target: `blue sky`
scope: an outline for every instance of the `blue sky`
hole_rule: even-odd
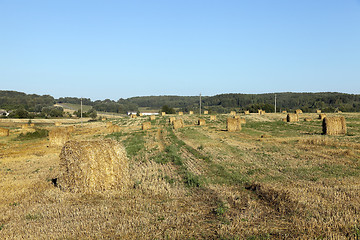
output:
[[[303,0],[299,1],[285,0],[162,0],[127,1],[57,0],[0,0],[0,89],[21,91],[26,93],[49,94],[57,98],[66,96],[87,97],[93,99],[115,99],[137,96],[160,95],[212,95],[224,93],[307,92],[333,91],[360,94],[360,0]]]

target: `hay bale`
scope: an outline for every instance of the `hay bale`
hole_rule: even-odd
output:
[[[296,109],[295,112],[295,114],[302,114],[303,113],[301,109]]]
[[[239,118],[240,124],[246,124],[246,119],[244,118]]]
[[[121,131],[121,127],[117,125],[112,125],[108,127],[107,128],[110,134],[111,133],[120,132]]]
[[[321,110],[316,110],[316,113],[319,114],[321,113]]]
[[[147,130],[151,128],[151,122],[146,122],[142,123],[142,130]]]
[[[319,119],[323,120],[326,116],[326,114],[319,114]]]
[[[193,111],[189,111],[189,115],[193,115],[194,114]]]
[[[68,130],[65,128],[55,128],[49,132],[49,137],[50,145],[53,146],[61,146],[65,144],[69,139],[70,138],[70,134]]]
[[[250,112],[248,111],[244,111],[245,116],[246,115],[250,115]]]
[[[57,126],[61,126],[63,124],[60,122],[55,122],[54,125]]]
[[[306,122],[308,122],[312,121],[312,118],[304,118],[305,123]]]
[[[297,122],[299,121],[299,117],[298,114],[290,113],[288,114],[287,115],[287,122]]]
[[[258,113],[260,116],[263,110],[262,109],[258,109]]]
[[[66,143],[62,149],[60,156],[60,167],[62,174],[58,179],[58,185],[63,190],[73,192],[89,193],[100,192],[106,190],[115,188],[124,189],[129,185],[128,161],[126,155],[125,149],[117,142],[109,139],[105,140],[95,141],[70,141]]]
[[[29,127],[35,127],[35,125],[36,124],[33,123],[29,124]]]
[[[0,129],[0,136],[9,136],[9,129],[1,128]]]
[[[342,111],[338,110],[337,109],[336,113],[342,113]]]
[[[30,126],[27,124],[22,124],[21,127],[23,129],[28,129]]]
[[[198,119],[198,125],[206,125],[206,123],[205,119]]]
[[[282,111],[283,114],[287,114],[287,111]]]
[[[181,119],[176,119],[178,120],[174,120],[173,123],[173,128],[176,129],[183,128],[184,126],[183,120]]]
[[[166,112],[161,112],[161,116],[165,116],[166,114]]]
[[[174,117],[170,117],[169,119],[169,123],[172,124],[174,123],[172,122],[174,122],[176,118]]]
[[[235,116],[236,115],[236,111],[231,111],[230,114],[231,116]]]
[[[183,114],[183,112],[178,112],[178,115],[182,116]]]
[[[232,117],[240,119],[240,116],[238,115],[236,115]]]
[[[216,115],[211,115],[210,117],[210,121],[215,121],[216,119]]]
[[[240,119],[236,118],[227,118],[227,131],[232,132],[241,130],[241,128]]]
[[[108,119],[104,117],[100,119],[103,121],[106,121]]]
[[[155,115],[151,115],[149,118],[151,122],[152,121],[156,119],[156,116]]]
[[[137,118],[137,115],[135,114],[131,114],[131,118]]]
[[[143,117],[143,113],[139,113],[140,118],[142,115]]]
[[[322,126],[323,130],[323,134],[328,135],[337,135],[346,134],[347,132],[345,117],[325,117],[323,120]]]
[[[206,110],[204,110],[204,115],[207,115],[208,113],[208,111]]]

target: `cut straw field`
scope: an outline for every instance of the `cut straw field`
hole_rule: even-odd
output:
[[[34,132],[24,133],[20,125],[0,122],[0,128],[9,129],[9,136],[0,136],[0,239],[255,239],[359,239],[360,232],[360,113],[327,114],[327,117],[345,116],[347,134],[333,135],[323,135],[322,120],[315,114],[302,113],[296,122],[282,122],[287,114],[244,114],[245,120],[238,131],[227,131],[227,120],[231,115],[202,115],[192,114],[159,116],[151,121],[151,127],[143,131],[143,124],[150,121],[148,117],[106,119],[106,121],[77,124],[67,137],[70,141],[64,147],[51,143],[46,133],[69,126],[65,121],[60,128],[48,123],[35,128]],[[175,130],[170,119],[184,123]],[[199,117],[207,122],[204,126],[198,124]],[[118,131],[109,131],[109,125],[117,127]],[[313,120],[304,122],[305,117]]]

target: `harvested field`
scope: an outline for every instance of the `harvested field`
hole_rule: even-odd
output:
[[[157,118],[152,124],[152,131],[142,131],[139,127],[146,118],[131,119],[127,118],[107,119],[122,128],[121,132],[107,133],[104,122],[91,122],[77,125],[70,141],[63,150],[57,146],[50,146],[46,136],[38,138],[33,133],[25,134],[17,128],[19,123],[5,127],[11,130],[10,137],[0,137],[0,239],[357,239],[359,235],[360,203],[360,113],[341,113],[346,119],[346,134],[336,135],[322,135],[322,121],[298,121],[290,125],[278,120],[286,116],[281,113],[269,113],[262,116],[255,114],[243,116],[246,120],[240,131],[225,132],[229,114],[216,114],[216,121],[208,121],[211,117],[203,116],[207,121],[206,126],[195,125],[199,115],[185,115],[180,118],[186,124],[176,130],[163,118]],[[302,119],[315,117],[315,113],[304,113]],[[46,127],[50,131],[55,128],[51,122]],[[327,113],[328,117],[338,117],[337,113]],[[116,163],[125,159],[125,163]]]

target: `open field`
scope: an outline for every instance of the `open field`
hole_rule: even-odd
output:
[[[199,115],[168,115],[151,120],[151,128],[145,131],[141,130],[142,122],[149,122],[149,117],[107,119],[107,121],[76,124],[64,121],[60,127],[75,126],[69,137],[76,141],[110,139],[118,141],[125,147],[129,165],[130,186],[124,190],[110,189],[95,193],[70,192],[61,190],[52,183],[61,175],[60,158],[61,146],[51,145],[49,139],[38,128],[31,131],[21,128],[18,122],[0,121],[0,127],[10,128],[10,136],[0,137],[0,239],[205,239],[360,239],[360,113],[343,113],[347,123],[347,134],[339,136],[322,136],[322,126],[317,114],[299,114],[299,122],[286,123],[281,121],[287,114],[241,115],[246,121],[237,132],[226,132],[226,120],[230,115],[217,115],[216,120],[210,121],[210,115],[200,116],[206,121],[206,125],[197,126]],[[183,120],[185,127],[174,130],[168,122],[170,116]],[[36,127],[49,131],[55,129],[54,123],[44,122]],[[110,133],[107,125],[108,121],[120,127],[118,132]],[[341,114],[326,114],[331,117]],[[25,134],[32,131],[39,134]],[[310,117],[312,121],[303,121]]]

